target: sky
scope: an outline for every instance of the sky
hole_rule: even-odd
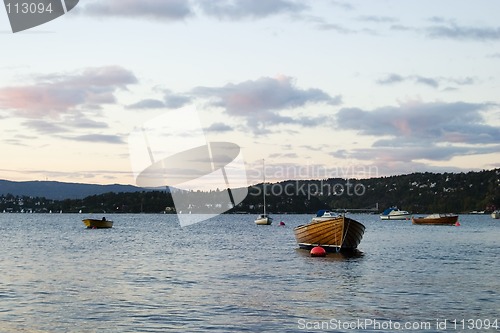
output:
[[[140,0],[81,0],[72,11],[50,22],[22,32],[12,33],[6,11],[0,8],[0,178],[17,181],[44,180],[101,184],[137,184],[137,173],[130,147],[131,134],[146,123],[162,123],[185,134],[165,136],[163,144],[175,154],[189,139],[189,131],[184,131],[183,115],[195,111],[205,142],[228,142],[241,147],[239,159],[245,165],[248,185],[262,182],[262,162],[264,158],[266,181],[339,177],[366,178],[422,172],[464,172],[500,167],[500,25],[498,21],[500,2],[451,0],[433,1],[361,0],[357,1],[311,0]]]

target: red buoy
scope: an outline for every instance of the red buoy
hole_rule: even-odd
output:
[[[455,224],[455,226],[460,226],[460,224],[458,220]]]
[[[311,249],[310,254],[313,257],[322,257],[326,256],[326,252],[324,248],[320,246],[316,246]]]
[[[279,224],[281,226],[285,226],[285,224],[282,220]]]

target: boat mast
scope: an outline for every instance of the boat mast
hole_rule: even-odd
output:
[[[264,211],[264,217],[266,214],[266,192],[265,175],[265,162],[263,158],[263,193]]]

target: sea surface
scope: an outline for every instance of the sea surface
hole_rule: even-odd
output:
[[[380,221],[378,215],[349,214],[367,227],[357,255],[330,254],[323,258],[311,258],[307,251],[298,249],[293,233],[293,227],[310,221],[310,215],[274,215],[275,221],[272,226],[256,226],[253,215],[222,215],[204,222],[181,228],[175,215],[106,215],[115,222],[113,229],[86,229],[80,219],[100,216],[80,214],[0,214],[0,332],[326,332],[383,332],[404,330],[438,332],[500,331],[500,222],[487,215],[460,215],[461,226],[417,226],[408,221]],[[278,226],[280,220],[287,225]]]

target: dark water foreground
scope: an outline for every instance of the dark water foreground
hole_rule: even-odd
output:
[[[361,246],[362,255],[352,256],[330,254],[324,258],[311,258],[306,251],[297,249],[292,228],[311,219],[305,215],[276,215],[272,226],[256,226],[252,215],[224,215],[206,222],[182,228],[177,225],[175,216],[159,215],[107,215],[116,222],[112,229],[88,230],[80,220],[88,216],[65,214],[0,214],[0,332],[235,332],[394,331],[405,327],[417,331],[493,331],[494,320],[500,329],[500,221],[481,215],[460,216],[461,227],[437,226],[414,226],[408,221],[380,221],[377,215],[350,215],[367,226]],[[280,219],[286,223],[285,227],[277,226]]]

